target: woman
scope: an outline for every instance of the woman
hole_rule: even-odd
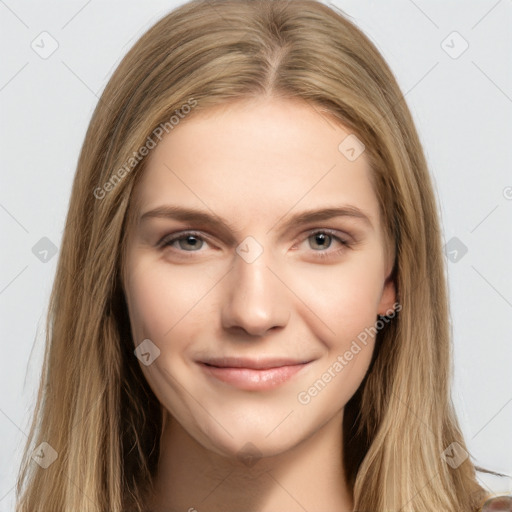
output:
[[[47,346],[39,398],[18,486],[18,511],[268,510],[350,511],[479,511],[487,496],[479,485],[449,398],[450,344],[447,295],[437,207],[423,152],[407,106],[392,74],[373,44],[343,16],[314,0],[262,1],[227,0],[205,3],[194,0],[171,12],[140,38],[115,71],[92,118],[78,164],[49,313]]]

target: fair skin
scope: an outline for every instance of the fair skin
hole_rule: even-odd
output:
[[[134,191],[134,220],[129,227],[123,283],[135,347],[148,338],[161,353],[141,370],[162,406],[164,420],[155,492],[148,505],[152,511],[229,512],[239,511],[336,512],[351,511],[354,503],[343,471],[342,424],[344,407],[359,386],[369,366],[375,340],[371,336],[352,351],[354,339],[377,321],[377,314],[389,314],[395,302],[395,288],[389,277],[394,259],[387,246],[365,152],[351,162],[337,147],[350,132],[330,117],[297,100],[258,98],[209,109],[181,122],[152,150],[144,174]],[[187,208],[223,219],[223,226],[210,219],[186,219],[149,212],[167,206]],[[349,206],[363,214],[290,221],[296,214]],[[171,241],[170,234],[182,237]]]

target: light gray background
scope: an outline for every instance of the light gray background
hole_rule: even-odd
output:
[[[454,340],[455,371],[453,397],[471,453],[479,465],[512,475],[512,276],[510,264],[512,256],[512,0],[493,0],[454,2],[417,0],[365,1],[337,0],[336,4],[376,43],[394,71],[418,126],[439,197],[445,242],[464,244],[468,253],[458,251],[455,262],[448,261]],[[31,250],[45,236],[59,248],[77,158],[93,109],[110,75],[128,49],[154,23],[181,1],[28,1],[0,0],[2,63],[0,72],[1,154],[0,224],[2,232],[0,287],[0,313],[2,332],[0,367],[0,512],[13,511],[15,476],[37,388],[43,350],[43,333],[47,303],[57,262],[56,254],[44,263]],[[494,492],[512,491],[511,479],[479,477]],[[56,51],[45,60],[37,53],[51,49],[51,37],[59,43]],[[458,56],[467,41],[469,48]]]

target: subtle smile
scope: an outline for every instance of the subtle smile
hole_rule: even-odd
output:
[[[199,362],[199,364],[206,374],[216,379],[244,390],[269,390],[275,388],[289,380],[290,378],[308,365],[312,361],[297,361],[274,360],[260,361],[236,359],[224,358],[225,359],[210,360],[207,362]]]

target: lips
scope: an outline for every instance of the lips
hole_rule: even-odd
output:
[[[302,364],[309,362],[309,360],[295,360],[288,358],[275,358],[259,359],[241,358],[225,357],[223,358],[215,358],[205,359],[202,363],[212,366],[222,368],[245,368],[258,370],[262,370],[286,366],[290,366]]]
[[[214,358],[200,361],[199,365],[208,376],[241,389],[246,390],[270,390],[283,384],[300,371],[309,365],[312,360],[295,360],[288,358],[273,358],[261,359],[233,358],[228,357],[224,358]]]

